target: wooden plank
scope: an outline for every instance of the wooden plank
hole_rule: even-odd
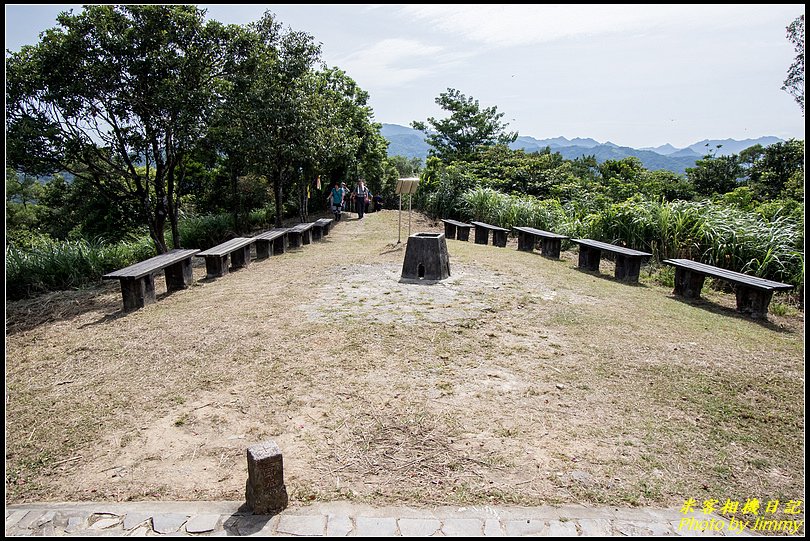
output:
[[[495,231],[504,231],[508,232],[510,230],[496,226],[495,226],[481,222],[471,221],[473,222],[469,222],[476,227],[479,227]]]
[[[744,274],[695,261],[686,259],[670,259],[662,261],[663,263],[693,271],[717,278],[725,280],[730,282],[744,284],[753,288],[770,291],[779,290],[788,290],[793,289],[793,285],[772,281],[758,277]]]
[[[103,280],[122,279],[138,279],[163,269],[186,259],[190,258],[198,253],[199,249],[174,249],[168,252],[101,276]]]
[[[442,219],[441,221],[447,224],[450,224],[457,227],[462,228],[469,228],[473,227],[471,224],[465,223],[450,219]]]
[[[287,228],[275,228],[260,234],[253,237],[254,240],[259,240],[272,241],[284,235],[288,232]]]
[[[242,248],[255,242],[255,238],[253,237],[248,238],[238,237],[204,251],[196,254],[197,257],[216,256],[223,256]]]
[[[290,228],[290,231],[293,231],[298,233],[302,233],[309,230],[315,225],[314,222],[307,222],[303,223],[300,223]]]
[[[546,238],[561,239],[567,239],[570,237],[563,235],[557,234],[555,233],[537,229],[530,227],[513,227],[513,229],[537,236]]]
[[[651,257],[652,254],[602,242],[589,239],[571,239],[571,241],[580,245],[583,245],[600,250],[613,252],[622,254],[626,256],[637,257]]]

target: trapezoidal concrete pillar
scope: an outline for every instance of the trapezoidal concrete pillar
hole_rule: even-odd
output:
[[[417,280],[421,279],[430,280],[442,280],[450,277],[449,255],[447,250],[445,234],[441,233],[417,233],[408,238],[405,257],[402,270],[401,278]]]

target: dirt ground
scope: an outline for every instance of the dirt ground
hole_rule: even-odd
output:
[[[405,244],[397,244],[397,212],[385,211],[337,223],[326,240],[259,262],[215,280],[204,280],[204,266],[196,266],[194,286],[168,296],[160,279],[157,302],[133,313],[122,313],[118,283],[6,304],[6,503],[45,500],[243,499],[246,476],[245,447],[273,438],[283,450],[287,488],[294,503],[345,498],[379,504],[519,503],[528,504],[572,502],[626,505],[681,505],[685,499],[803,499],[804,383],[803,313],[754,322],[735,313],[733,295],[709,292],[707,301],[686,304],[647,279],[635,287],[613,281],[608,261],[600,274],[577,271],[574,253],[565,252],[560,262],[517,250],[513,239],[505,249],[449,240],[451,278],[432,285],[399,282]],[[440,231],[439,225],[416,216],[412,232]]]

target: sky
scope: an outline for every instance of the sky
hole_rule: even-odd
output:
[[[409,125],[413,121],[447,117],[434,100],[450,87],[478,100],[482,107],[496,106],[511,130],[540,139],[560,136],[589,138],[637,148],[658,146],[667,143],[681,148],[705,139],[745,139],[769,136],[804,139],[804,118],[796,101],[781,88],[795,53],[784,29],[804,11],[804,4],[782,5],[379,5],[201,5],[209,18],[225,23],[246,24],[259,18],[268,9],[287,27],[310,34],[321,44],[323,61],[346,71],[369,95],[376,122]],[[24,45],[37,43],[41,31],[56,26],[56,14],[67,9],[81,10],[79,5],[6,5],[6,50],[17,51]]]

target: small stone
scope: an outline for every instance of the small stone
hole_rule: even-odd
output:
[[[301,536],[323,536],[326,525],[326,517],[321,515],[282,515],[277,528],[277,532],[287,534]]]
[[[327,528],[326,535],[336,537],[344,537],[349,535],[353,528],[352,522],[349,516],[342,515],[340,516],[335,516],[329,515],[327,522]]]
[[[67,525],[64,530],[67,533],[72,533],[83,527],[85,521],[85,517],[79,516],[72,516],[68,518]]]
[[[481,536],[483,525],[481,520],[475,519],[454,519],[452,518],[443,520],[442,532],[447,536],[454,537],[474,537]]]
[[[153,515],[152,520],[152,525],[153,529],[156,533],[165,534],[174,533],[178,531],[188,518],[188,515],[171,513],[161,513]]]
[[[440,521],[436,519],[408,518],[400,518],[398,522],[401,535],[405,537],[423,537],[432,536],[439,531],[442,525]]]
[[[204,515],[200,515],[192,516],[186,523],[185,530],[190,533],[202,533],[212,531],[218,524],[220,517],[220,515],[206,514]]]
[[[562,390],[566,387],[562,384],[559,384],[559,383],[555,385],[557,389]]]
[[[395,518],[380,518],[356,517],[356,528],[355,535],[366,537],[384,537],[397,536],[397,522]]]
[[[103,518],[97,521],[90,525],[89,529],[94,530],[100,530],[112,527],[117,525],[120,523],[120,519],[116,517],[117,518]]]
[[[128,531],[133,529],[141,524],[151,518],[152,514],[140,513],[127,513],[124,518],[123,525],[123,529]]]
[[[54,520],[56,514],[55,511],[48,511],[41,516],[36,522],[35,524],[38,528]]]
[[[14,526],[24,518],[29,512],[28,510],[14,510],[10,515],[6,517],[5,526],[7,528]]]
[[[552,520],[549,524],[549,530],[547,535],[550,537],[554,537],[577,536],[578,534],[575,523],[568,521],[564,522],[562,521]]]
[[[495,519],[487,519],[484,524],[484,536],[492,537],[493,536],[502,536],[504,535],[499,521]]]

